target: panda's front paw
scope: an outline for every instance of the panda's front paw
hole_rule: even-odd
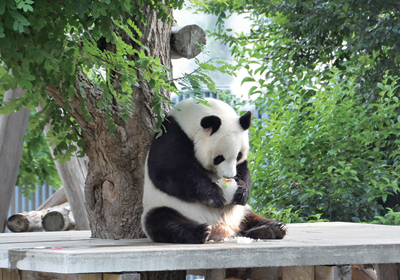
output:
[[[201,202],[213,208],[223,208],[226,201],[224,199],[222,190],[216,185],[214,186],[216,186],[213,190],[213,192],[209,194],[208,198],[205,200]]]
[[[209,199],[205,204],[213,208],[223,208],[225,204],[225,199],[222,197],[216,197]]]
[[[249,194],[246,188],[242,186],[239,186],[235,193],[231,202],[231,204],[243,205],[247,205],[246,204],[249,198]]]

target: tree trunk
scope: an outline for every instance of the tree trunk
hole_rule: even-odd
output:
[[[67,111],[77,122],[81,128],[81,133],[86,143],[86,154],[89,159],[88,172],[85,187],[85,202],[93,238],[123,239],[145,237],[141,228],[142,200],[145,164],[147,153],[154,135],[153,128],[156,123],[156,118],[150,104],[155,94],[147,82],[143,82],[144,78],[138,73],[140,87],[134,87],[132,95],[135,109],[127,124],[118,116],[119,104],[99,110],[96,103],[104,97],[101,89],[95,90],[94,84],[79,73],[78,80],[75,84],[75,96],[71,97],[71,109]],[[149,49],[147,54],[155,58],[159,58],[162,64],[171,68],[170,47],[171,25],[157,19],[157,13],[144,6],[141,11],[147,20],[147,24],[135,22],[144,37],[139,40]],[[145,279],[185,279],[185,271],[173,272],[166,271],[141,273]],[[62,90],[49,86],[47,91],[59,105],[63,107]],[[110,134],[107,125],[106,109],[110,109],[117,128],[114,133]],[[92,118],[90,123],[86,122],[79,104],[80,98],[85,98],[87,108]],[[80,84],[84,83],[85,97],[80,96]],[[165,91],[160,93],[169,98],[169,92]],[[138,48],[128,37],[126,41],[131,43],[134,47]],[[172,9],[167,7],[171,15]],[[139,59],[132,56],[130,59]]]
[[[93,123],[100,123],[103,129],[99,131],[97,126],[85,132],[85,138],[87,145],[87,154],[89,158],[89,168],[85,191],[87,208],[93,237],[120,239],[144,237],[140,223],[142,211],[142,199],[144,176],[144,167],[148,149],[153,137],[153,128],[155,124],[155,119],[150,106],[153,96],[153,91],[147,83],[141,82],[139,88],[134,89],[133,97],[135,106],[133,117],[127,123],[120,121],[115,123],[119,126],[111,136],[106,125],[105,117],[94,120]],[[147,8],[142,10],[147,20],[147,26],[137,23],[143,34],[142,42],[150,51],[149,55],[160,58],[162,64],[171,67],[170,56],[170,47],[169,43],[171,26],[157,19],[156,13]]]
[[[106,108],[99,110],[96,103],[104,97],[101,88],[94,92],[95,86],[80,73],[75,84],[76,93],[71,99],[71,108],[68,112],[77,122],[81,128],[81,133],[86,143],[86,154],[89,159],[88,172],[85,187],[85,202],[93,238],[102,238],[119,239],[144,237],[140,222],[142,211],[142,199],[144,176],[144,167],[148,149],[153,137],[153,127],[157,121],[150,105],[154,94],[147,82],[143,82],[139,74],[140,88],[134,87],[133,98],[135,109],[132,116],[126,124],[118,115],[118,105],[113,105],[111,110],[114,121],[118,127],[112,135],[107,128]],[[167,23],[157,19],[157,13],[144,6],[142,10],[148,24],[136,23],[143,35],[142,42],[149,50],[148,55],[159,58],[162,64],[171,68],[170,45],[171,26]],[[62,97],[62,89],[48,87],[47,91],[60,106],[64,107],[64,101]],[[80,98],[85,98],[87,108],[93,119],[90,123],[86,122],[79,104]],[[80,96],[80,83],[85,84],[84,88],[86,92],[85,97]],[[164,91],[162,94],[169,97],[169,92]],[[127,37],[127,42],[131,41]]]

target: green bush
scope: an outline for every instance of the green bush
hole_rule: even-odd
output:
[[[253,207],[259,212],[287,222],[317,220],[368,222],[373,221],[375,216],[387,213],[378,200],[386,201],[387,196],[398,191],[400,143],[400,117],[398,113],[400,108],[399,99],[394,93],[398,87],[398,78],[386,75],[384,81],[377,85],[380,89],[380,103],[369,104],[355,93],[358,88],[354,77],[334,69],[327,80],[316,87],[319,83],[306,75],[296,78],[290,83],[289,90],[284,91],[278,84],[273,85],[273,91],[268,91],[256,100],[261,106],[261,111],[268,112],[268,116],[255,121],[251,129],[251,152],[249,160],[253,178]],[[394,213],[386,217],[385,223],[399,223],[398,213],[396,218]],[[399,210],[389,209],[389,214]],[[384,217],[375,217],[382,222]]]

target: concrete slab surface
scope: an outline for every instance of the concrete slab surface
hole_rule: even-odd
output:
[[[36,271],[60,273],[88,273],[175,270],[184,270],[230,268],[331,265],[400,263],[400,227],[379,225],[332,222],[327,223],[288,224],[288,235],[282,240],[266,240],[249,244],[223,243],[213,243],[194,245],[151,243],[146,239],[107,240],[90,238],[90,231],[47,232],[39,233],[20,233],[0,234],[0,268],[7,268]],[[37,249],[38,245],[46,249]]]

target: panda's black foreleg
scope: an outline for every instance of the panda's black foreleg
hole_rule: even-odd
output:
[[[168,207],[159,207],[149,211],[146,216],[145,223],[146,230],[151,239],[156,242],[172,243],[195,244],[201,244],[205,243],[211,232],[211,226],[205,224],[201,224],[188,219],[175,210]]]
[[[245,219],[241,222],[240,227],[239,235],[242,236],[249,237],[255,239],[282,239],[286,234],[286,225],[282,223],[267,219],[262,216],[257,214],[253,212],[250,212],[246,215]]]
[[[248,163],[249,162],[245,161],[236,166],[237,174],[234,179],[236,180],[238,187],[231,202],[233,204],[242,205],[246,205],[250,195],[251,185],[251,177],[250,172],[248,168]]]

